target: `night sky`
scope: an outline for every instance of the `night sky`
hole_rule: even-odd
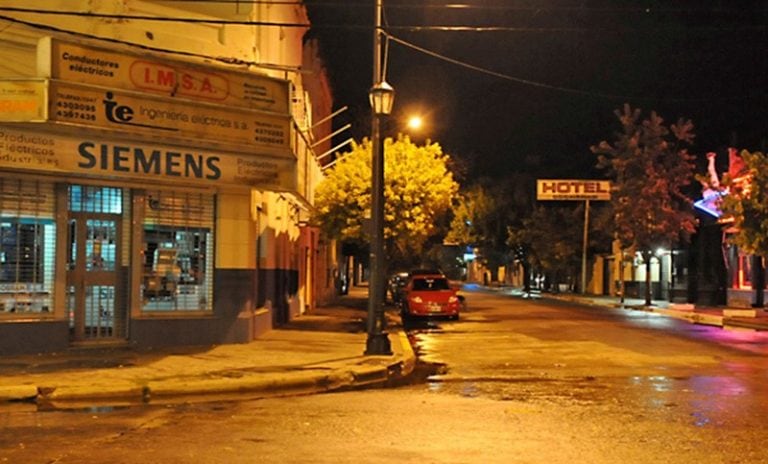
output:
[[[428,115],[427,135],[466,167],[466,179],[485,177],[501,180],[515,172],[526,172],[539,177],[599,177],[589,146],[612,137],[619,127],[613,111],[627,102],[648,112],[655,109],[670,124],[681,117],[693,120],[698,138],[692,150],[704,172],[705,152],[717,151],[719,171],[727,170],[726,148],[730,145],[751,150],[767,150],[768,137],[768,1],[651,1],[507,0],[384,0],[386,30],[394,37],[466,65],[483,68],[498,75],[490,75],[419,52],[394,41],[389,43],[387,80],[396,90],[395,110],[386,131],[397,133],[406,115],[418,111]],[[314,27],[309,33],[319,39],[332,82],[336,108],[347,105],[351,108],[337,119],[336,128],[350,121],[354,129],[338,137],[339,141],[351,136],[358,140],[369,134],[370,120],[367,93],[372,83],[372,50],[373,0],[311,0],[306,3]],[[503,30],[479,31],[435,30],[434,26],[497,27]],[[462,9],[445,7],[450,3],[470,6]]]

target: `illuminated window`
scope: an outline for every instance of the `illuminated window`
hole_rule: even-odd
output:
[[[735,278],[734,287],[738,289],[752,289],[752,284],[751,279],[752,275],[751,260],[751,256],[739,253],[737,264],[737,271],[734,276]]]
[[[4,178],[0,178],[0,315],[18,315],[24,313],[48,313],[52,311],[52,294],[54,278],[54,262],[56,238],[56,230],[53,218],[53,184]]]
[[[143,230],[143,273],[142,294],[144,311],[210,311],[212,307],[213,251],[213,196],[195,193],[155,192],[147,192],[145,220]]]
[[[122,214],[122,190],[118,188],[73,185],[68,188],[69,196],[69,210],[75,212]]]

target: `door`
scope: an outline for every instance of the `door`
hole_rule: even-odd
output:
[[[68,226],[69,257],[68,262],[68,307],[70,336],[73,341],[81,341],[125,338],[125,318],[120,310],[122,305],[117,303],[120,263],[120,215],[97,213],[78,213],[70,212]]]

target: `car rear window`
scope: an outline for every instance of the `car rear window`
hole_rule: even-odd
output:
[[[413,290],[421,291],[438,290],[447,290],[450,288],[447,279],[441,278],[426,278],[422,279],[421,278],[413,280]]]

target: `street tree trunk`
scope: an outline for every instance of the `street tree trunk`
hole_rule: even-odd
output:
[[[529,294],[531,290],[531,279],[530,275],[531,267],[527,260],[522,262],[523,274],[523,279],[524,293]]]
[[[646,270],[645,281],[645,306],[650,306],[652,303],[652,290],[651,283],[652,285],[651,276],[651,260],[652,254],[649,252],[643,252],[644,261]]]
[[[765,268],[762,256],[753,255],[752,259],[753,265],[753,287],[755,294],[755,302],[754,307],[759,308],[763,308],[764,304],[765,274]]]

